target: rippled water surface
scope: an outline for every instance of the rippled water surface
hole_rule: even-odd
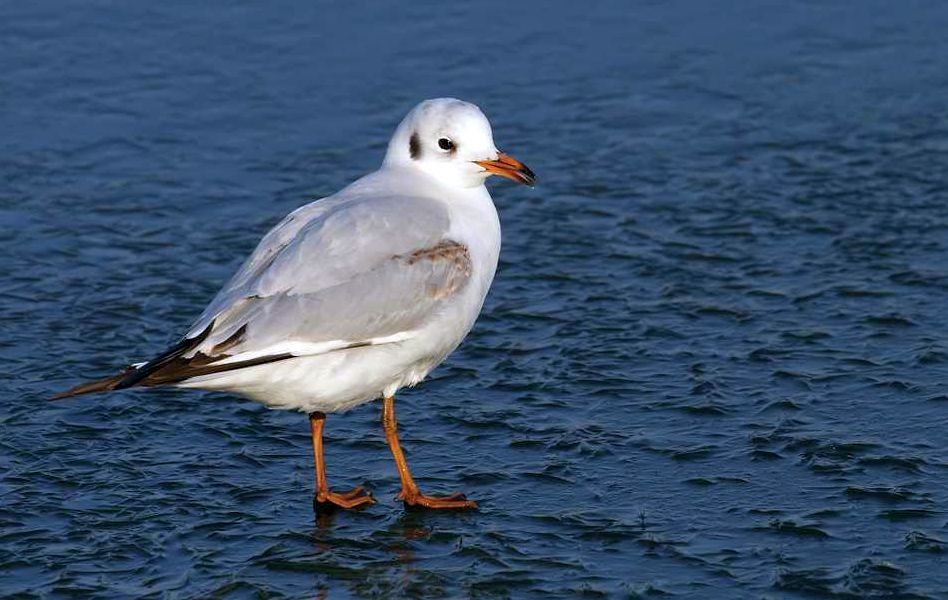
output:
[[[386,3],[361,11],[342,3],[4,3],[0,12],[0,596],[421,597],[946,598],[948,594],[948,6],[941,2],[861,3],[665,3],[499,4]],[[263,233],[288,211],[375,168],[396,122],[421,98],[454,94],[484,107],[499,143],[541,176],[536,190],[493,183],[506,238],[497,279],[473,334],[425,384],[400,396],[399,415],[411,464],[426,490],[464,490],[483,505],[473,514],[407,512],[393,499],[399,484],[372,403],[327,420],[328,471],[335,486],[367,485],[381,502],[363,511],[313,518],[310,441],[304,415],[272,411],[230,395],[170,390],[135,390],[50,404],[54,391],[157,352],[181,334]]]

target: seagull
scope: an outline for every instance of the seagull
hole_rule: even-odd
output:
[[[398,497],[406,506],[436,509],[471,509],[478,505],[460,493],[442,497],[423,494],[413,478],[399,442],[394,403],[396,391],[419,383],[459,345],[475,323],[495,274],[501,242],[500,220],[484,181],[493,174],[533,187],[536,176],[526,165],[495,148],[490,122],[476,105],[449,97],[422,101],[401,121],[390,141],[381,167],[336,193],[298,208],[268,232],[230,281],[219,292],[179,342],[147,362],[132,364],[113,376],[77,385],[54,399],[135,387],[168,386],[232,392],[277,409],[294,409],[308,414],[314,454],[316,488],[314,508],[353,508],[374,503],[371,493],[359,486],[348,492],[332,492],[327,481],[322,438],[326,416],[382,397],[382,426],[402,483]]]

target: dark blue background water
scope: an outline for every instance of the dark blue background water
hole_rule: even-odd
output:
[[[358,10],[345,3],[4,3],[0,13],[0,593],[13,596],[330,597],[588,597],[789,598],[946,598],[948,589],[948,7],[943,2],[857,3],[573,3],[382,4]],[[364,482],[381,501],[367,510],[314,520],[307,419],[225,395],[170,390],[132,391],[49,404],[50,393],[157,352],[180,335],[264,232],[288,211],[377,167],[393,127],[417,100],[451,94],[480,104],[492,120],[499,145],[532,166],[541,178],[536,190],[493,184],[506,238],[498,277],[473,335],[425,385],[400,396],[400,421],[413,469],[429,491],[465,490],[483,506],[475,514],[407,513],[393,500],[398,480],[378,425],[377,402],[328,420],[330,480],[340,488]]]

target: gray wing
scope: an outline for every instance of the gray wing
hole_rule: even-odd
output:
[[[468,283],[472,264],[466,247],[446,237],[450,223],[446,208],[438,202],[417,196],[354,196],[321,200],[295,211],[269,233],[229,283],[219,293],[186,337],[200,339],[187,351],[190,357],[201,356],[203,365],[212,359],[229,364],[255,360],[268,356],[314,354],[340,349],[404,339],[440,311],[445,301]]]

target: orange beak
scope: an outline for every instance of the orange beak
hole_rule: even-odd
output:
[[[533,187],[536,180],[535,174],[524,164],[512,157],[500,151],[496,160],[473,161],[477,164],[482,167],[491,174],[498,175],[529,186]]]

